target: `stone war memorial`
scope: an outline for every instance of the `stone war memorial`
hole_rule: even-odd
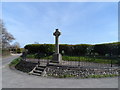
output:
[[[28,73],[31,75],[34,75],[46,77],[63,78],[78,78],[76,79],[83,78],[95,78],[110,77],[114,77],[119,75],[119,73],[118,66],[119,66],[118,62],[118,58],[112,58],[112,56],[100,56],[100,55],[93,52],[95,48],[94,49],[95,45],[62,45],[60,44],[59,46],[59,38],[61,34],[60,30],[59,29],[55,29],[55,32],[53,32],[53,36],[55,37],[55,44],[38,44],[26,45],[25,48],[27,52],[28,55],[24,55],[24,57],[22,57],[22,61],[14,67],[17,69]],[[84,51],[85,52],[86,50],[86,53],[82,54],[84,49]],[[32,57],[29,56],[32,54]],[[36,47],[36,51],[34,50]],[[64,51],[64,53],[61,52]],[[21,68],[22,67],[24,68]]]
[[[100,0],[83,0],[85,1],[79,0],[45,0],[47,1],[41,0],[27,0],[20,1],[22,0],[14,0],[18,2],[17,3],[12,0],[0,0],[4,2],[1,2],[3,13],[3,17],[0,18],[1,36],[0,50],[1,62],[1,66],[0,68],[2,72],[1,76],[2,86],[1,84],[2,90],[7,89],[18,88],[25,89],[30,88],[35,89],[44,88],[53,89],[60,88],[71,89],[71,90],[79,88],[108,88],[106,89],[113,88],[111,89],[118,87],[120,83],[120,31],[118,31],[120,24],[118,24],[120,13],[120,2],[109,0],[105,0],[104,2]]]
[[[56,30],[53,34],[55,37],[55,53],[53,55],[52,62],[59,63],[61,62],[62,58],[61,54],[59,52],[59,37],[61,34],[61,33],[57,28]]]

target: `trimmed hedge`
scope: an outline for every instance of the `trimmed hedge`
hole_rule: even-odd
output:
[[[98,56],[115,56],[115,57],[120,55],[120,42],[116,42],[114,43],[98,44],[94,45],[86,44],[70,45],[66,44],[60,44],[60,53],[64,55],[77,56],[83,56],[88,55],[93,56],[97,55]],[[43,53],[47,55],[52,55],[55,51],[55,45],[53,44],[28,44],[30,45],[26,45],[24,48],[28,50],[28,54]]]
[[[98,54],[100,55],[107,55],[105,54],[114,55],[120,55],[120,42],[115,42],[117,43],[110,43],[102,44],[98,44],[94,45],[94,52],[100,53]]]
[[[54,45],[52,44],[28,44],[30,45],[26,45],[25,48],[26,49],[28,50],[28,54],[42,53],[47,54],[45,55],[49,55],[53,53],[54,51]]]
[[[81,55],[85,55],[87,52],[86,48],[92,46],[87,44],[74,45],[60,44],[60,53],[66,55],[78,55],[76,56]],[[55,45],[53,44],[28,44],[30,45],[26,45],[24,48],[28,50],[28,54],[43,53],[47,55],[52,55],[55,51]]]

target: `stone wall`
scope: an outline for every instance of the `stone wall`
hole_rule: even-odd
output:
[[[106,68],[107,69],[103,68],[87,68],[83,67],[85,68],[80,67],[82,68],[72,67],[67,67],[53,66],[48,66],[45,71],[45,76],[47,76],[52,77],[50,76],[55,77],[64,78],[68,77],[72,78],[70,77],[79,78],[87,78],[92,77],[90,78],[99,77],[104,77],[113,76],[117,76],[118,74],[118,69],[114,68],[108,68],[110,69]]]
[[[15,66],[16,69],[21,71],[29,73],[29,72],[33,70],[33,69],[37,64],[38,63],[29,62],[22,60]]]

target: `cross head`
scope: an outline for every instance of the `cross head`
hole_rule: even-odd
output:
[[[57,37],[61,35],[61,34],[58,30],[57,28],[56,31],[52,34]]]

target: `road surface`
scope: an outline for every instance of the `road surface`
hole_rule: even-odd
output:
[[[13,56],[6,58],[4,58],[2,64],[3,64],[2,67],[2,88],[118,88],[118,79],[117,77],[113,78],[109,78],[95,79],[61,79],[47,78],[38,76],[30,75],[29,75],[26,73],[21,72],[17,70],[11,70],[8,65],[13,59],[19,57],[19,55],[13,55]]]

